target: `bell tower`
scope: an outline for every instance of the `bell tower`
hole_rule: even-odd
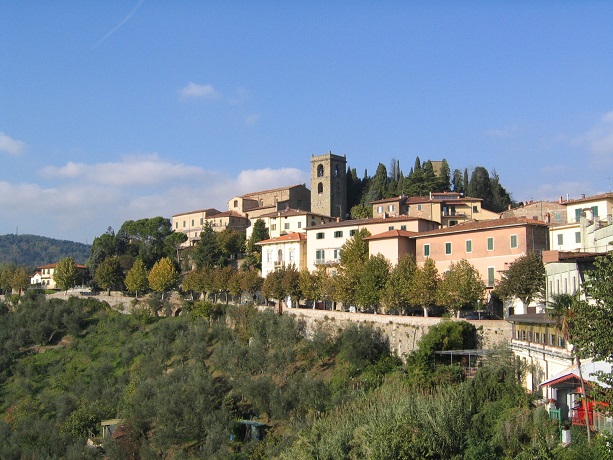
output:
[[[311,157],[311,212],[343,219],[348,214],[346,192],[347,185],[346,172],[346,156],[333,155],[331,151],[329,153],[322,155]]]

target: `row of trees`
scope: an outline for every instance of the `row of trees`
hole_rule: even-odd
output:
[[[409,255],[402,257],[394,268],[382,255],[368,256],[368,242],[363,239],[369,235],[367,230],[359,230],[343,247],[340,252],[340,265],[336,274],[331,276],[324,268],[312,273],[306,269],[299,271],[292,265],[271,272],[264,281],[262,291],[266,297],[280,300],[288,297],[298,304],[300,300],[341,302],[345,305],[355,305],[378,311],[382,308],[389,313],[404,313],[416,308],[421,309],[427,317],[429,308],[439,305],[444,306],[451,312],[458,314],[461,309],[476,307],[484,296],[485,286],[476,269],[464,259],[452,264],[447,272],[440,275],[433,260],[428,259],[423,267],[418,267],[413,257]]]
[[[448,163],[444,158],[436,172],[430,159],[422,162],[417,156],[415,162],[408,175],[404,174],[397,159],[392,159],[389,169],[382,163],[378,165],[374,176],[370,177],[366,170],[363,178],[359,178],[356,170],[349,167],[347,173],[347,187],[348,207],[351,211],[352,218],[362,218],[372,215],[371,201],[402,195],[413,196],[423,196],[433,192],[443,192],[452,191],[483,200],[482,204],[484,208],[496,212],[500,212],[506,209],[512,202],[511,196],[501,184],[500,179],[495,170],[490,173],[484,166],[478,166],[471,170],[466,167],[463,171],[455,168],[452,173]]]

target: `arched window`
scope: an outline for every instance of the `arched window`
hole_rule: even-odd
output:
[[[319,164],[317,168],[317,177],[323,177],[324,173],[324,170],[323,165]]]
[[[283,260],[283,254],[282,249],[279,249],[278,252],[278,262],[282,262]]]
[[[321,183],[318,183],[318,194],[322,194],[323,192],[323,183],[319,182]]]
[[[237,208],[238,206],[238,200],[234,200],[234,204],[233,207]]]
[[[339,169],[338,165],[335,165],[334,174],[335,177],[338,177],[339,175]]]
[[[263,206],[264,204],[263,200],[260,200],[260,206]]]

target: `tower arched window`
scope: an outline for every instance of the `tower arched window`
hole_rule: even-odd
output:
[[[283,253],[282,249],[279,249],[278,252],[278,262],[282,262],[283,260]]]
[[[339,175],[339,169],[338,165],[335,165],[334,174],[335,177],[338,177]]]
[[[324,169],[322,164],[319,164],[317,167],[317,177],[323,177],[324,175]]]
[[[318,194],[322,194],[323,192],[323,183],[319,182],[321,183],[318,183],[317,190],[318,190]]]

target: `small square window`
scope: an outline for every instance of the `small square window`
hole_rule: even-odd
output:
[[[356,232],[356,230],[350,230],[349,233],[350,237],[354,236]]]
[[[407,231],[406,230],[406,225],[401,225],[401,230]]]
[[[284,222],[284,228],[285,230],[289,230],[290,229],[290,225],[287,221],[285,224]]]
[[[316,239],[324,239],[324,233],[322,232],[320,232],[316,234]]]
[[[271,226],[271,230],[274,230],[272,231],[276,230],[276,224],[272,224]]]
[[[478,207],[479,206],[474,206],[472,207],[473,213],[477,213],[479,212]]]
[[[336,231],[334,232],[334,236],[335,238],[339,238],[343,237],[343,231]]]
[[[394,230],[394,226],[389,226],[388,229],[389,231]]]

